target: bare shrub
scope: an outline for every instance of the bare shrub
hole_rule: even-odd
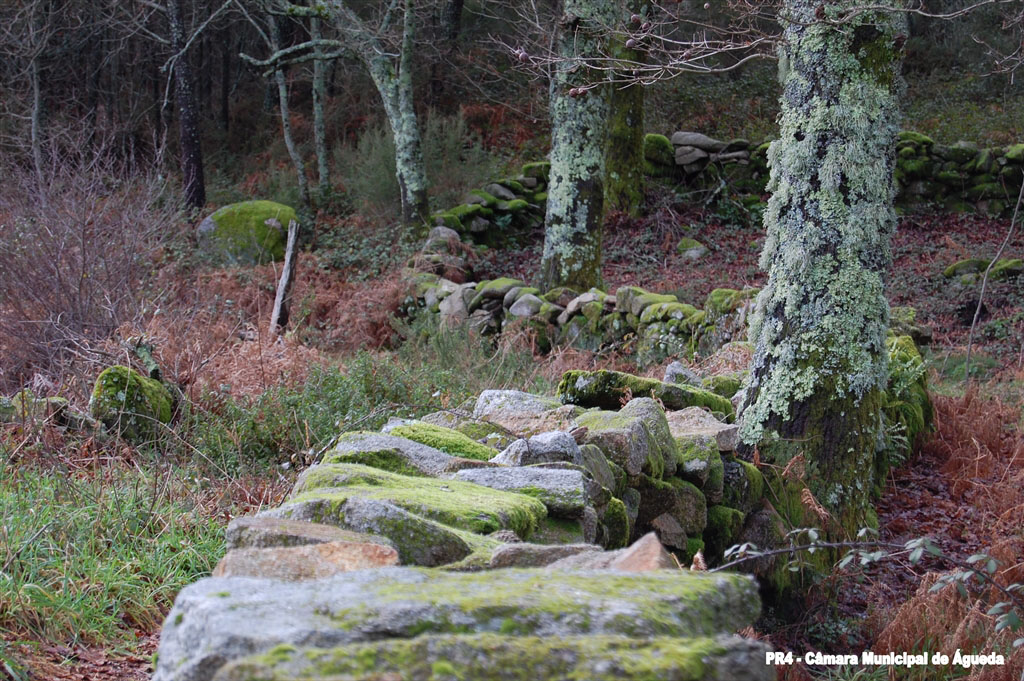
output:
[[[30,173],[20,168],[6,169],[0,189],[0,352],[0,390],[15,389],[37,374],[60,386],[74,379],[71,363],[93,362],[103,358],[92,344],[107,337],[124,322],[143,316],[144,291],[153,271],[152,258],[171,233],[178,215],[164,205],[166,198],[162,181],[154,175],[126,177],[125,169],[112,162],[94,158],[56,167],[47,186],[41,188]]]

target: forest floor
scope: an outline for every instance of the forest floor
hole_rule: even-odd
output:
[[[961,215],[925,215],[903,217],[893,240],[894,265],[890,274],[890,302],[915,307],[918,322],[932,327],[933,341],[926,350],[937,407],[937,427],[906,466],[892,471],[879,505],[881,540],[900,542],[927,535],[948,555],[962,559],[992,546],[1004,552],[1009,580],[1024,556],[1015,534],[1021,525],[1024,494],[1018,457],[1024,462],[1021,440],[1024,373],[1024,280],[992,284],[977,331],[971,374],[975,385],[964,395],[963,359],[976,297],[974,289],[957,289],[942,276],[942,269],[963,257],[992,256],[1008,230],[1008,222]],[[716,215],[655,195],[656,211],[641,219],[612,216],[606,235],[604,276],[609,289],[636,284],[700,305],[712,288],[758,286],[764,283],[757,261],[764,238],[756,219],[736,214]],[[937,606],[920,593],[920,584],[930,585],[928,570],[946,569],[935,560],[912,566],[904,560],[889,560],[838,575],[811,592],[798,622],[763,621],[761,629],[779,647],[849,653],[880,643],[910,646],[914,636],[935,635],[913,627],[895,630],[888,624],[932,618],[956,631],[956,622],[933,617]],[[31,670],[33,679],[100,681],[147,679],[157,642],[158,626],[128,626],[130,642],[114,648],[96,644],[59,645],[34,641],[28,632],[4,632],[9,651]],[[381,329],[380,297],[400,294],[393,274],[351,283],[318,266],[313,256],[303,256],[297,298],[313,288],[330,293],[332,321],[361,319],[358,334],[373,338]],[[257,326],[263,309],[257,298],[272,290],[273,271],[256,269],[245,274],[200,276],[176,283],[184,288],[197,285],[250,311]],[[257,394],[285,374],[260,355],[258,371],[250,350],[229,351],[208,366],[218,377],[236,376],[236,394]],[[517,248],[489,251],[474,265],[479,279],[501,275],[532,280],[540,259],[540,234]],[[328,360],[334,351],[292,346],[281,361],[284,368]],[[198,324],[198,336],[216,326],[220,331],[209,334],[241,349],[236,324],[210,318]],[[699,239],[711,251],[696,261],[684,260],[674,249],[682,235]],[[1024,256],[1024,234],[1018,233],[1008,244],[1005,257]],[[576,354],[562,361],[613,362],[622,367],[623,359]],[[304,323],[323,326],[327,313],[314,303]],[[22,679],[12,667],[6,672],[0,645],[0,678]],[[794,666],[785,678],[808,678],[807,671]],[[209,494],[235,483],[214,480]],[[279,470],[267,475],[280,483]]]

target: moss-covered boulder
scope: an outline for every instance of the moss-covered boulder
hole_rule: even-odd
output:
[[[675,441],[672,439],[664,413],[653,399],[639,398],[630,402],[619,412],[594,410],[586,412],[576,418],[580,426],[586,428],[585,443],[595,445],[602,451],[606,458],[620,466],[630,475],[646,474],[658,478],[675,471],[678,457]]]
[[[661,303],[679,303],[678,299],[673,295],[653,293],[642,288],[634,286],[620,287],[616,292],[616,311],[623,313],[628,313],[640,317],[645,308],[651,305]]]
[[[521,538],[527,539],[547,513],[541,502],[527,495],[490,489],[472,483],[401,475],[355,464],[321,464],[305,470],[296,483],[287,501],[288,505],[315,504],[323,508],[329,519],[319,520],[330,524],[329,515],[351,497],[387,502],[415,514],[452,527],[480,534],[485,534],[504,529],[512,530]]]
[[[705,407],[728,418],[734,414],[734,408],[729,400],[713,393],[693,386],[667,383],[653,379],[610,370],[590,371],[573,370],[564,374],[557,389],[557,394],[562,403],[606,409],[618,409],[623,402],[633,397],[652,397],[658,400],[669,410],[678,410],[693,406]]]
[[[763,648],[743,643],[743,656],[718,658],[737,643],[683,643],[693,638],[716,637],[752,624],[760,610],[756,583],[747,576],[667,570],[634,573],[540,569],[499,570],[472,574],[408,568],[388,568],[345,573],[326,580],[290,583],[234,577],[205,579],[181,590],[164,626],[153,681],[224,681],[235,679],[371,679],[391,670],[409,679],[595,679],[772,679],[775,671],[763,664]],[[243,658],[260,665],[285,665],[268,677],[250,667],[236,674],[224,665]],[[295,647],[313,641],[332,650],[302,652]]]
[[[664,514],[669,515],[687,536],[698,536],[706,526],[707,501],[703,494],[695,485],[675,477],[661,480],[642,475],[632,477],[630,484],[641,494],[638,514],[633,530],[633,540],[654,529],[652,523]]]
[[[164,425],[171,421],[173,410],[173,398],[167,388],[157,380],[146,377],[129,367],[117,365],[107,368],[97,378],[90,400],[90,414],[110,430],[130,442],[139,443],[154,440],[164,432]]]
[[[706,299],[703,310],[705,314],[697,338],[696,347],[700,356],[707,357],[729,342],[746,340],[747,336],[747,320],[759,290],[754,288],[739,290],[722,288],[713,290]]]
[[[197,231],[200,246],[210,259],[217,264],[234,265],[252,265],[283,260],[289,223],[297,220],[295,211],[290,207],[270,201],[257,200],[237,203],[222,207],[201,222]]]

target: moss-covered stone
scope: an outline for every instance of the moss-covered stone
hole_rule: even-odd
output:
[[[90,401],[90,413],[110,430],[117,433],[128,442],[139,443],[154,440],[164,431],[163,424],[169,423],[172,417],[173,399],[167,388],[157,380],[146,377],[130,368],[118,365],[106,369],[97,378]]]
[[[1014,163],[1024,163],[1024,144],[1016,144],[1008,147],[1004,155],[1007,160]]]
[[[452,527],[484,535],[502,529],[510,529],[523,539],[527,538],[547,514],[543,504],[528,495],[489,489],[467,482],[400,475],[356,464],[322,464],[308,469],[301,475],[288,499],[289,504],[312,502],[323,504],[328,514],[331,508],[338,508],[348,499],[354,497],[388,502],[414,513]],[[318,522],[332,523],[322,519]]]
[[[623,313],[628,313],[639,317],[645,308],[651,305],[659,303],[678,303],[678,299],[672,295],[653,293],[637,286],[627,286],[619,288],[616,292],[616,311]]]
[[[608,459],[620,466],[630,475],[636,475],[642,472],[659,479],[666,471],[674,472],[677,464],[676,444],[672,438],[663,412],[652,399],[635,399],[618,412],[606,411],[587,411],[576,418],[580,426],[587,428],[586,443],[597,445]]]
[[[289,223],[297,220],[295,211],[290,207],[269,201],[256,200],[237,203],[222,207],[202,221],[198,229],[200,245],[213,261],[219,264],[240,265],[254,265],[283,259],[286,243],[286,236]]]
[[[611,550],[625,547],[628,543],[631,533],[631,523],[625,505],[620,499],[612,498],[606,506],[600,519],[604,532],[602,544],[606,549]]]
[[[640,320],[641,324],[649,324],[661,321],[674,320],[682,321],[687,319],[697,312],[697,308],[689,304],[677,302],[664,302],[650,305],[644,308],[640,316]]]
[[[451,455],[482,461],[486,461],[497,455],[497,450],[476,441],[459,431],[444,427],[420,422],[391,428],[389,434],[415,441],[434,448]]]
[[[1019,276],[1024,272],[1024,262],[1020,259],[1001,259],[994,264],[991,269],[989,274],[990,280],[998,281]]]
[[[453,635],[428,635],[415,638],[353,644],[327,649],[303,649],[301,653],[254,656],[228,666],[217,676],[217,681],[290,681],[301,678],[305,681],[335,680],[356,681],[376,681],[400,674],[403,681],[534,681],[544,679],[586,679],[590,681],[635,681],[661,679],[676,681],[701,681],[719,676],[714,669],[735,670],[756,658],[750,652],[751,645],[738,639],[678,638],[637,639],[620,636],[539,637],[531,635],[457,634]]]
[[[959,261],[947,267],[943,272],[943,276],[947,278],[953,278],[965,274],[978,273],[983,272],[988,266],[991,260],[982,258],[967,258]]]
[[[703,388],[723,397],[730,400],[741,388],[744,376],[740,373],[714,375],[703,379],[702,384]]]
[[[926,149],[932,147],[935,143],[933,139],[928,136],[918,132],[912,131],[901,131],[898,135],[899,142],[909,142]]]
[[[525,163],[522,168],[522,175],[525,177],[535,178],[546,183],[548,182],[551,164],[547,161]]]
[[[706,558],[714,564],[720,561],[725,550],[736,544],[742,530],[745,518],[745,514],[741,511],[721,505],[716,505],[708,508],[708,522],[702,536],[706,547]]]
[[[706,407],[713,412],[721,413],[728,419],[735,413],[731,402],[727,399],[708,391],[688,385],[668,384],[661,381],[620,372],[603,370],[594,372],[573,370],[564,374],[557,389],[557,394],[562,403],[606,409],[618,409],[624,400],[633,397],[652,397],[662,402],[668,410],[677,410],[692,406]]]
[[[655,165],[673,169],[675,164],[674,157],[675,154],[674,147],[668,137],[658,134],[646,134],[643,141],[644,156],[647,161]]]
[[[752,464],[731,455],[722,455],[724,480],[722,504],[749,513],[760,506],[765,493],[765,484],[763,474]]]

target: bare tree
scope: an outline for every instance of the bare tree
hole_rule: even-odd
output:
[[[413,72],[416,21],[415,7],[412,0],[391,0],[375,20],[365,19],[345,2],[315,2],[308,6],[297,5],[283,0],[263,0],[266,10],[293,16],[316,18],[328,21],[339,38],[314,40],[274,51],[267,59],[259,60],[246,56],[252,63],[276,69],[283,64],[322,60],[346,55],[355,57],[363,63],[381,98],[395,144],[397,180],[400,188],[403,219],[409,224],[421,224],[428,214],[427,182],[417,115],[414,107]]]

